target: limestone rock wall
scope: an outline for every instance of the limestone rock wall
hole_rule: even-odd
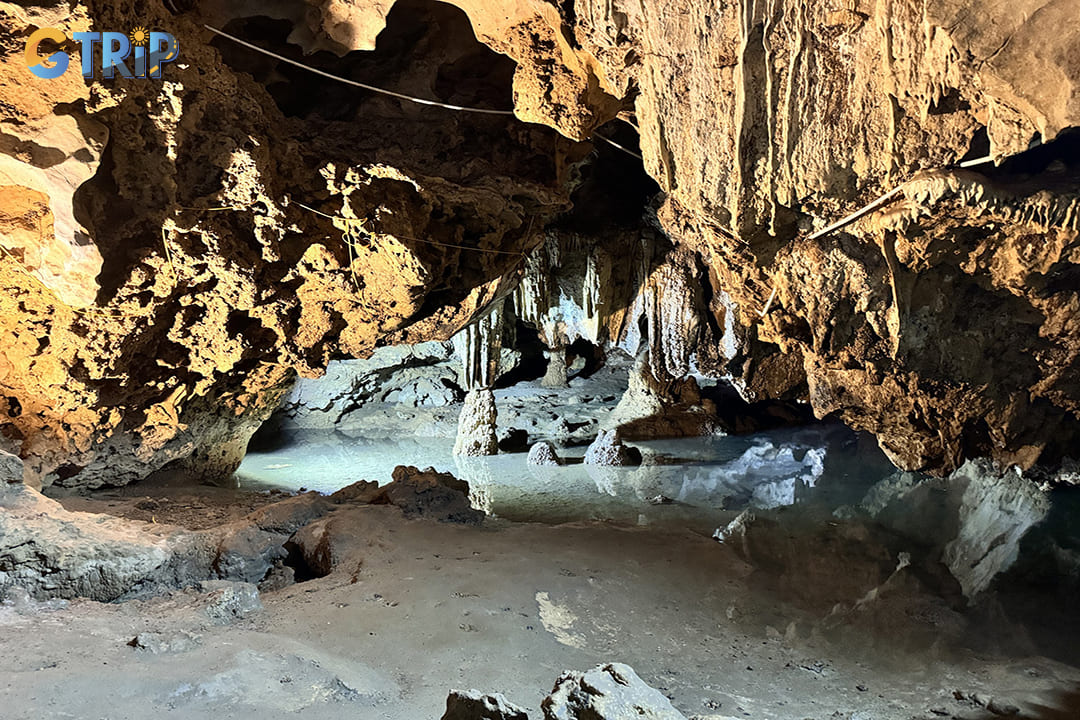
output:
[[[250,432],[271,412],[295,375],[316,376],[333,357],[365,357],[377,345],[448,339],[512,290],[549,220],[567,209],[575,168],[590,148],[580,141],[617,116],[639,130],[644,166],[664,193],[657,220],[691,271],[645,279],[674,297],[698,296],[705,313],[663,301],[646,310],[659,327],[650,356],[677,376],[690,368],[734,378],[746,398],[806,398],[820,416],[834,412],[854,427],[873,431],[899,467],[945,472],[980,454],[1026,466],[1069,453],[1079,429],[1076,200],[1080,170],[1069,128],[1077,125],[1074,0],[1022,0],[989,6],[970,0],[772,0],[768,2],[455,0],[452,6],[418,0],[171,4],[91,0],[79,4],[0,5],[0,246],[0,413],[6,416],[0,447],[24,457],[30,481],[89,485],[122,484],[184,458],[209,477],[227,475]],[[34,27],[125,29],[133,17],[177,34],[184,52],[165,82],[84,82],[75,72],[46,87],[24,71],[21,43]],[[234,30],[264,45],[322,68],[454,104],[514,109],[518,119],[453,113],[354,92],[213,38],[203,23]],[[890,191],[890,201],[853,224],[819,237],[810,234]],[[957,163],[986,154],[1002,161],[1006,162],[960,170]],[[603,265],[591,268],[601,288]]]
[[[282,79],[280,64],[217,48],[201,23],[253,22],[242,17],[197,12],[172,15],[159,2],[137,8],[122,0],[67,6],[0,6],[4,71],[0,91],[0,224],[4,253],[0,260],[0,410],[4,419],[0,447],[24,457],[31,482],[89,486],[116,485],[136,480],[173,461],[184,461],[209,480],[230,475],[251,433],[272,412],[296,375],[316,376],[333,357],[364,357],[378,344],[449,338],[498,296],[522,257],[540,239],[528,218],[538,224],[567,205],[567,170],[583,153],[550,130],[495,116],[467,116],[329,90]],[[34,28],[55,23],[72,30],[127,28],[134,16],[147,26],[166,27],[180,39],[183,61],[168,68],[166,81],[85,82],[74,70],[53,86],[32,76],[22,63],[23,42]],[[384,65],[382,82],[429,96],[448,65],[486,68],[458,100],[490,107],[510,94],[508,66],[474,39],[459,11],[430,6],[434,17],[402,16],[395,32],[413,37],[417,63]],[[319,56],[329,66],[339,58]]]
[[[745,393],[759,398],[803,393],[819,415],[837,413],[854,427],[871,430],[899,467],[947,473],[968,457],[987,455],[1024,466],[1059,457],[1075,444],[1079,408],[1076,390],[1075,259],[1078,246],[1073,207],[1080,181],[1070,128],[1079,124],[1073,89],[1080,74],[1070,22],[1078,4],[1035,0],[991,6],[966,0],[819,2],[616,2],[575,2],[559,21],[581,63],[598,69],[599,85],[623,100],[617,114],[639,128],[645,166],[667,195],[659,220],[676,245],[696,252],[709,269],[713,322],[725,332],[716,359],[741,366],[738,375]],[[902,191],[864,222],[812,240],[811,233],[899,187]],[[959,162],[989,155],[998,161],[1020,153],[1015,160],[960,170]],[[458,1],[475,21],[485,12],[482,2]],[[512,4],[525,15],[543,2]],[[1028,145],[1059,140],[1029,153]]]

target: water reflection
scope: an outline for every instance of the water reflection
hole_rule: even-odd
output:
[[[563,448],[564,466],[527,465],[525,453],[505,454],[487,458],[454,458],[451,440],[438,438],[358,439],[331,432],[308,432],[291,435],[287,445],[271,451],[249,453],[237,475],[241,485],[247,487],[315,490],[328,493],[362,479],[388,483],[393,467],[404,464],[450,472],[470,483],[476,504],[496,516],[518,521],[554,523],[595,520],[688,526],[710,534],[715,525],[747,507],[766,509],[813,501],[835,506],[861,497],[869,487],[892,471],[877,448],[841,426],[823,426],[734,437],[718,436],[632,443],[641,449],[644,460],[639,467],[605,467],[582,464],[583,448]]]

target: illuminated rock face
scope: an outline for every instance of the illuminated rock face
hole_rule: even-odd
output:
[[[25,72],[22,45],[32,27],[129,28],[131,5],[109,2],[3,9],[0,100],[0,416],[7,418],[0,447],[22,456],[29,482],[95,486],[129,483],[177,460],[207,479],[225,478],[296,375],[315,377],[331,358],[366,357],[378,345],[448,339],[519,286],[520,307],[572,335],[608,334],[611,342],[633,342],[633,318],[648,318],[651,363],[676,378],[690,370],[732,377],[745,397],[800,399],[874,434],[899,467],[945,472],[981,454],[1025,466],[1065,454],[1078,433],[1077,202],[1080,173],[1075,151],[1077,57],[1060,31],[1076,8],[1026,1],[989,9],[970,0],[860,4],[850,10],[799,0],[771,4],[638,1],[549,3],[542,0],[426,2],[205,3],[174,16],[156,3],[140,10],[139,24],[166,27],[180,39],[181,61],[167,68],[165,82],[87,83],[75,72],[44,82]],[[580,317],[566,318],[540,267],[528,267],[523,256],[544,243],[543,229],[567,207],[587,145],[574,144],[620,114],[639,128],[644,167],[664,191],[656,223],[675,246],[657,263],[642,232],[614,258],[596,252],[582,271]],[[299,47],[334,50],[303,58],[322,69],[450,104],[515,110],[517,118],[460,113],[411,104],[336,85],[213,37],[201,24],[226,28],[296,59]],[[835,232],[815,238],[811,233],[899,186],[890,203]],[[959,160],[1024,152],[1034,136],[1050,144],[1001,165],[956,169]]]
[[[226,479],[239,461],[249,436],[272,411],[297,375],[316,376],[332,357],[365,357],[378,345],[449,338],[505,291],[523,252],[540,242],[539,229],[566,205],[569,166],[585,153],[549,129],[497,116],[468,116],[375,100],[330,82],[318,88],[299,70],[295,84],[273,80],[274,63],[251,67],[252,55],[213,48],[200,23],[221,18],[169,15],[158,3],[139,14],[142,25],[170,27],[180,40],[183,62],[168,68],[166,82],[86,83],[74,72],[53,87],[18,68],[24,37],[50,18],[4,9],[5,57],[0,112],[4,140],[1,226],[6,252],[0,260],[0,412],[5,421],[0,447],[24,457],[29,481],[93,487],[129,483],[175,461],[208,480]],[[464,104],[509,107],[512,65],[475,41],[461,12],[435,5],[429,15],[403,16],[387,31],[391,50],[376,53],[381,83],[425,94],[459,64],[476,71],[469,86],[452,98]],[[72,247],[59,220],[69,205],[85,233],[80,248],[101,267],[64,273],[61,249]],[[37,147],[57,147],[56,160],[80,159],[88,170],[63,187],[38,173]],[[131,6],[108,2],[94,5],[94,27],[128,27]],[[429,50],[410,63],[385,64],[405,36]],[[286,32],[256,38],[284,50]],[[360,218],[363,224],[330,220],[300,205],[325,214]],[[86,9],[71,16],[89,22]],[[66,2],[53,15],[67,14]]]

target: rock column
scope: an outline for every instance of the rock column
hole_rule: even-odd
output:
[[[498,454],[498,444],[496,433],[497,408],[491,388],[497,376],[501,351],[503,314],[501,301],[485,316],[467,327],[454,337],[455,348],[463,364],[463,381],[468,392],[459,420],[458,434],[454,449],[454,455],[473,457]]]

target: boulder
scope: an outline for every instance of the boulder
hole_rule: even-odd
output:
[[[528,455],[527,462],[530,465],[543,466],[557,466],[563,463],[552,443],[545,441],[541,441],[532,446]]]
[[[258,588],[252,584],[239,582],[221,581],[204,581],[199,586],[203,592],[208,594],[207,603],[204,609],[205,614],[216,624],[227,624],[262,609]]]
[[[676,710],[662,693],[646,684],[628,664],[610,663],[583,673],[573,671],[564,673],[558,680],[552,692],[541,704],[545,720],[686,720],[685,716]]]
[[[276,561],[285,559],[287,553],[283,546],[286,536],[261,530],[257,527],[248,525],[241,527],[225,535],[219,542],[213,568],[218,578],[256,584],[263,580]]]
[[[476,690],[464,691],[452,690],[447,699],[447,708],[441,720],[528,720],[528,716],[525,710],[509,702],[503,695],[498,693],[489,695],[483,694]]]
[[[330,495],[330,501],[336,504],[341,504],[349,502],[364,503],[371,503],[380,495],[381,491],[378,483],[373,481],[364,481],[362,480],[342,488]]]
[[[597,437],[587,450],[584,459],[585,465],[616,466],[632,466],[641,464],[641,453],[636,449],[624,445],[616,430],[601,430]]]
[[[399,507],[407,517],[423,517],[445,522],[480,524],[486,515],[471,506],[469,499],[470,489],[468,483],[448,473],[439,473],[431,467],[421,471],[414,467],[400,466],[393,471],[393,482],[384,487],[375,502],[384,502]]]
[[[194,533],[170,526],[143,523],[88,513],[66,511],[60,504],[25,485],[0,485],[0,597],[20,589],[36,600],[82,597],[106,603],[164,587],[177,587],[210,577],[217,539],[206,533]]]

